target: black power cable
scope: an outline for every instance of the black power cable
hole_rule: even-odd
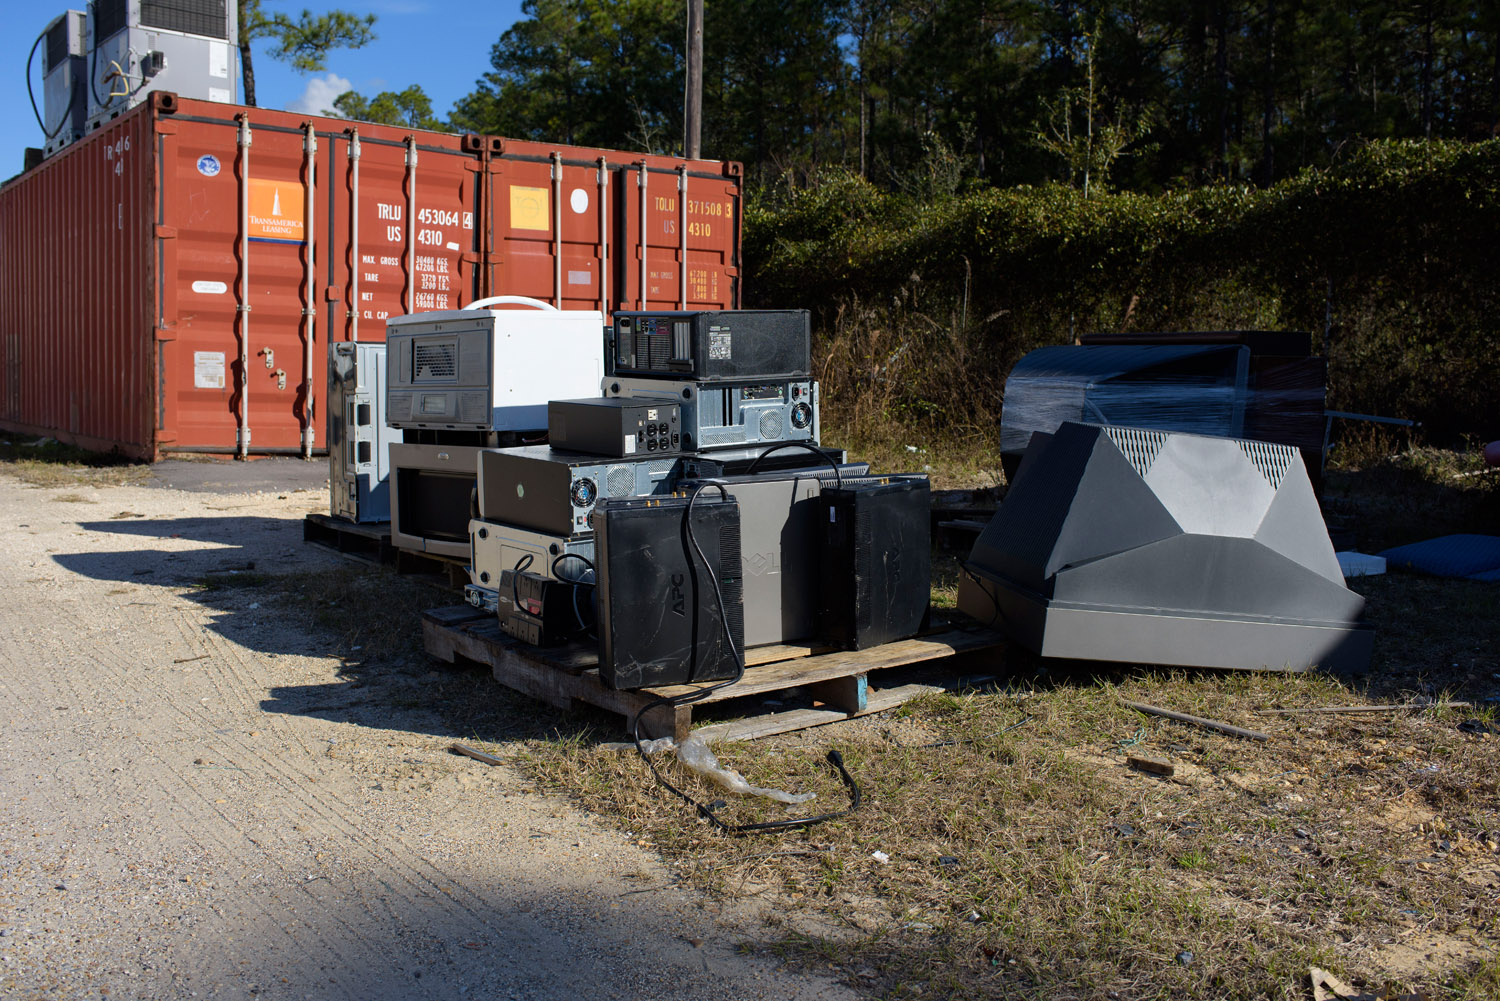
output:
[[[635,714],[630,727],[635,747],[658,783],[693,807],[699,815],[724,832],[732,834],[757,834],[808,826],[853,813],[861,804],[861,794],[858,786],[846,768],[841,755],[837,750],[829,750],[826,759],[839,773],[850,795],[850,806],[842,811],[754,824],[729,824],[716,817],[711,808],[699,802],[667,781],[644,750],[640,734],[640,722],[645,714],[660,706],[676,707],[693,704],[742,680],[745,668],[743,655],[736,645],[728,623],[727,609],[717,573],[707,558],[694,534],[691,515],[698,496],[706,489],[716,488],[725,500],[731,499],[724,485],[719,483],[703,483],[691,494],[684,515],[684,530],[692,550],[707,570],[718,603],[721,630],[734,658],[735,670],[732,677],[686,694],[677,696],[659,696],[644,706]]]
[[[757,456],[746,469],[745,476],[752,474],[761,461],[775,452],[788,448],[797,447],[810,451],[829,464],[833,470],[837,487],[842,487],[842,475],[838,463],[827,453],[821,449],[805,442],[796,441],[794,442],[784,442],[770,447]]]
[[[552,576],[556,579],[570,584],[572,607],[579,628],[573,635],[588,635],[591,627],[585,620],[578,603],[578,594],[581,586],[590,583],[581,577],[575,581],[566,581],[558,571],[559,565],[569,558],[574,559],[584,564],[587,573],[593,574],[595,585],[598,579],[597,569],[591,560],[576,552],[565,552],[554,558],[550,566]]]
[[[46,37],[47,31],[38,36],[31,49],[26,64],[26,78],[28,94],[34,115],[47,141],[54,139],[62,130],[72,113],[71,105],[66,111],[55,129],[48,130],[42,115],[38,109],[35,99],[31,76],[31,68],[37,49]],[[69,100],[76,99],[79,83],[75,76],[72,82],[72,90]]]
[[[592,561],[577,552],[564,552],[555,558],[551,564],[552,575],[559,580],[563,580],[557,569],[562,562],[568,559],[574,559],[584,564],[588,571],[594,574],[597,581],[597,570]]]

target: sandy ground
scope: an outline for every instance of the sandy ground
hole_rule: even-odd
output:
[[[332,565],[339,557],[301,542],[301,517],[327,507],[324,491],[224,492],[237,486],[36,488],[0,474],[0,704],[7,717],[0,731],[0,996],[20,998],[578,998],[846,998],[845,987],[786,972],[764,953],[740,948],[770,938],[768,931],[681,888],[657,857],[563,803],[536,795],[518,773],[447,754],[450,739],[422,725],[420,708],[327,712],[359,702],[328,639],[299,625],[248,588],[204,600],[194,582],[253,561],[258,569],[286,572]]]

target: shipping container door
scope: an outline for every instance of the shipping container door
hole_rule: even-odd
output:
[[[462,151],[459,136],[407,135],[389,127],[363,125],[329,139],[329,172],[337,179],[329,206],[334,253],[329,256],[329,324],[340,341],[384,341],[386,318],[413,312],[459,308],[476,298],[482,234],[478,227],[480,160],[478,154]]]
[[[310,163],[304,133],[294,129],[178,115],[163,122],[159,154],[161,167],[162,263],[157,277],[162,308],[164,385],[172,398],[165,400],[163,425],[175,448],[221,450],[235,446],[242,423],[249,451],[297,451],[302,446],[303,412],[310,389],[318,400],[324,394],[306,382],[307,354],[304,315],[312,294],[306,283],[306,255],[312,252],[306,214]]]
[[[738,176],[726,176],[690,169],[668,169],[643,162],[620,168],[617,181],[620,227],[626,251],[620,255],[618,309],[722,309],[739,307],[740,186]]]
[[[525,295],[564,309],[593,309],[608,312],[611,276],[609,263],[614,247],[610,237],[609,172],[601,161],[551,156],[502,153],[491,161],[491,199],[494,242],[491,252],[493,295]]]

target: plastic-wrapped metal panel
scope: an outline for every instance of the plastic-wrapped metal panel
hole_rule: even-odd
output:
[[[157,397],[151,308],[153,169],[150,117],[130,115],[50,158],[23,177],[0,188],[0,411],[7,428],[51,435],[95,449],[117,448],[130,456],[152,456],[154,449],[154,402]]]

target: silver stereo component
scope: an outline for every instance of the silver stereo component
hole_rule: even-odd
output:
[[[389,446],[401,442],[401,432],[388,428],[383,418],[386,384],[386,345],[378,342],[338,342],[329,346],[328,389],[330,514],[356,522],[387,522],[391,517],[389,482]]]
[[[599,498],[630,498],[670,492],[678,474],[680,459],[676,457],[614,459],[556,451],[547,446],[525,446],[516,448],[481,450],[478,459],[478,517],[558,535],[592,534],[589,516]]]
[[[398,428],[481,431],[514,431],[546,429],[548,401],[596,395],[603,369],[604,314],[593,310],[457,310],[426,312],[388,319],[385,330],[390,368],[386,420]]]
[[[471,560],[469,569],[470,583],[465,589],[465,597],[470,604],[487,611],[498,611],[496,589],[504,572],[516,569],[528,555],[532,559],[524,570],[541,576],[570,581],[589,581],[595,545],[592,537],[583,538],[562,536],[532,531],[512,525],[476,519],[470,522]],[[566,555],[583,558],[560,559]]]
[[[818,383],[811,381],[762,381],[738,383],[677,382],[663,379],[614,377],[604,380],[605,395],[632,398],[671,398],[681,405],[683,433],[682,449],[699,451],[773,444],[785,441],[819,442]]]

